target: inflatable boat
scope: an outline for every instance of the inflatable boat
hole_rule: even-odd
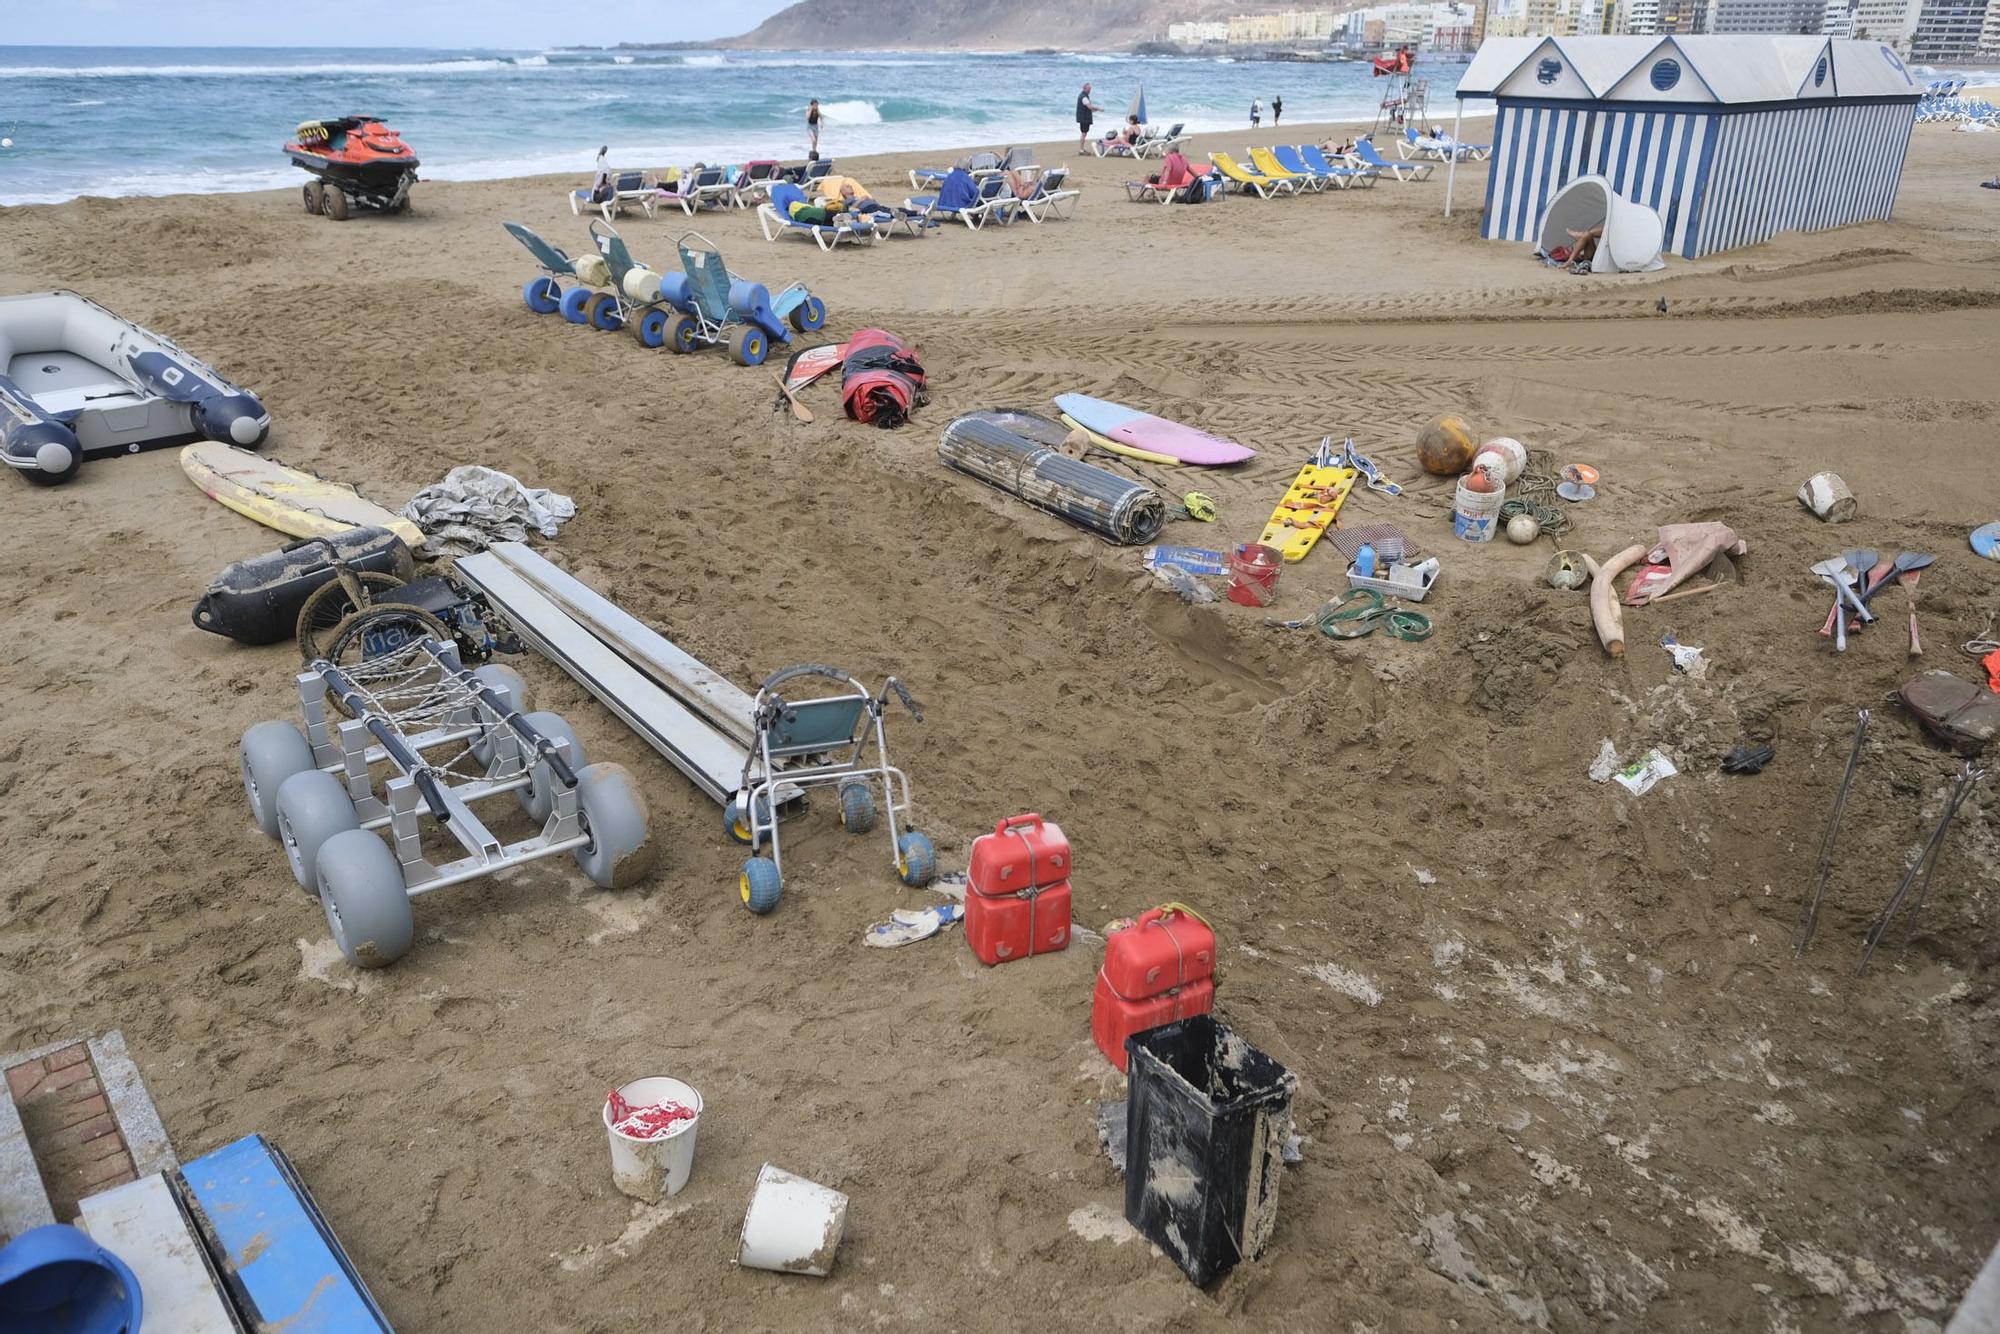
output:
[[[261,402],[170,342],[72,291],[0,297],[0,460],[40,485],[56,485],[74,476],[84,459],[138,451],[204,438],[254,448],[265,440],[271,421]]]
[[[355,115],[301,123],[284,149],[292,162],[317,178],[303,186],[304,211],[342,221],[356,208],[399,213],[407,207],[410,189],[417,181],[418,158],[397,132],[372,115]]]

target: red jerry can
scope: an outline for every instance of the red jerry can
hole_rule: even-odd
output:
[[[1060,828],[1032,813],[999,821],[993,834],[975,838],[970,857],[965,919],[966,936],[977,957],[988,966],[1067,948],[1071,926],[1070,847]]]
[[[1176,902],[1146,911],[1133,927],[1111,934],[1094,992],[1091,1025],[1094,1042],[1120,1071],[1127,1069],[1126,1037],[1213,1009],[1216,942],[1213,930],[1194,910]]]

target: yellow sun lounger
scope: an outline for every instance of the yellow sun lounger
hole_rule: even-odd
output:
[[[1325,188],[1327,181],[1317,177],[1293,171],[1283,166],[1269,148],[1251,148],[1249,152],[1254,167],[1270,180],[1290,182],[1295,192],[1309,188],[1316,193]]]
[[[1216,152],[1208,156],[1225,179],[1255,193],[1261,198],[1267,199],[1279,194],[1296,193],[1296,182],[1274,179],[1241,166],[1229,154]]]

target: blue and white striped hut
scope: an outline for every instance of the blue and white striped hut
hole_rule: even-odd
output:
[[[1619,194],[1657,210],[1665,225],[1665,250],[1690,258],[1760,242],[1786,231],[1810,231],[1890,217],[1921,90],[1890,47],[1874,42],[1788,36],[1603,37],[1496,39],[1483,44],[1458,87],[1460,100],[1491,97],[1499,105],[1481,236],[1532,242],[1546,204],[1569,179],[1590,174],[1604,175]]]

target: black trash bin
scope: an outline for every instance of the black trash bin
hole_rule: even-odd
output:
[[[1238,1264],[1261,1255],[1275,1226],[1283,1140],[1291,1127],[1290,1106],[1297,1077],[1206,1013],[1136,1034],[1125,1040],[1129,1061],[1125,1218],[1173,1259],[1195,1284],[1205,1286]]]

